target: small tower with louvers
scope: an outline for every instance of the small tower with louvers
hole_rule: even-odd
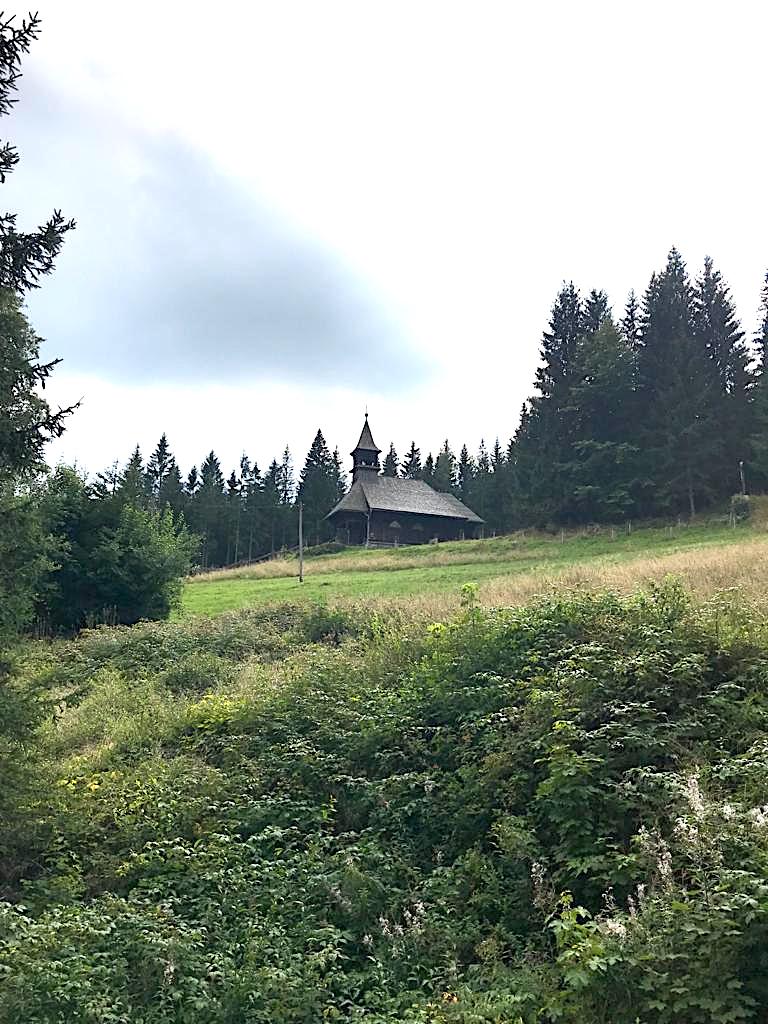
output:
[[[368,421],[368,416],[366,412],[364,425],[358,442],[354,450],[350,453],[353,459],[352,478],[353,483],[361,477],[369,478],[373,476],[377,476],[380,472],[379,456],[381,451],[374,442]]]

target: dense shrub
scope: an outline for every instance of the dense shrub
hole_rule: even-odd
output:
[[[175,520],[171,511],[137,507],[122,500],[119,494],[98,500],[94,489],[73,469],[59,467],[47,482],[40,499],[38,511],[43,528],[54,540],[54,563],[38,594],[38,616],[55,632],[69,632],[101,622],[133,624],[141,619],[165,619],[179,601],[182,582],[198,544],[181,521]]]
[[[546,601],[522,610],[483,612],[468,589],[461,617],[414,641],[370,629],[368,637],[301,648],[303,613],[288,613],[298,640],[250,686],[225,674],[212,687],[178,685],[179,702],[154,729],[160,745],[153,751],[112,740],[96,759],[83,744],[72,757],[77,715],[88,717],[122,661],[137,684],[159,693],[172,677],[172,632],[116,631],[115,652],[86,699],[61,719],[70,736],[49,819],[51,839],[19,889],[24,906],[7,906],[0,924],[1,1021],[262,1022],[281,1024],[327,1020],[532,1023],[543,1021],[668,1024],[763,1020],[768,1009],[768,652],[758,630],[744,628],[728,600],[695,614],[680,589],[670,585],[628,601],[601,595]],[[243,643],[247,624],[225,619],[206,630],[200,625],[177,625],[184,679],[198,650],[231,664],[257,647]],[[275,619],[249,620],[250,631],[270,636]],[[99,631],[81,641],[93,664],[95,642],[108,643]],[[143,676],[136,663],[143,648],[150,666]]]
[[[751,516],[752,511],[750,498],[747,494],[734,494],[731,498],[731,514],[734,520],[738,522],[742,522],[748,520]]]

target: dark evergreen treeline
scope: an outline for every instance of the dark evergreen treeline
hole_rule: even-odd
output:
[[[391,443],[383,461],[383,474],[424,480],[440,491],[451,491],[484,518],[489,532],[503,532],[528,526],[571,525],[694,513],[743,489],[762,490],[768,482],[768,273],[761,298],[762,319],[756,337],[749,342],[741,328],[727,284],[709,258],[693,281],[679,253],[673,248],[662,271],[653,275],[641,299],[631,292],[621,318],[614,317],[605,291],[593,290],[583,298],[572,283],[564,284],[557,296],[542,343],[535,395],[524,405],[516,433],[506,446],[482,444],[474,456],[464,444],[457,457],[447,439],[436,456],[423,454],[414,441],[401,459]],[[123,491],[138,505],[169,507],[202,537],[200,560],[204,567],[249,560],[297,543],[297,500],[303,501],[307,542],[316,545],[332,538],[324,516],[347,486],[338,451],[331,453],[319,429],[296,484],[289,449],[263,473],[246,455],[226,480],[214,451],[183,479],[164,434],[145,467],[137,448],[123,473],[102,474],[98,485],[102,492]]]
[[[673,248],[662,272],[654,274],[640,302],[631,293],[622,318],[616,322],[604,292],[594,290],[583,300],[571,283],[564,286],[556,299],[542,348],[536,395],[526,404],[508,459],[508,489],[521,522],[587,522],[694,512],[741,489],[740,465],[752,487],[762,487],[767,480],[762,440],[765,436],[765,352],[768,341],[768,275],[762,299],[763,319],[754,347],[745,339],[726,283],[708,258],[700,275],[692,282],[680,254]]]
[[[287,446],[263,473],[256,462],[243,453],[238,467],[226,479],[216,452],[211,451],[199,466],[183,476],[164,433],[145,465],[138,446],[121,472],[115,465],[110,471],[100,474],[94,486],[95,497],[105,500],[118,499],[140,508],[172,511],[177,520],[183,520],[200,539],[199,561],[202,567],[213,567],[251,560],[297,544],[298,500],[302,501],[307,545],[319,544],[331,539],[331,532],[324,520],[325,515],[345,492],[346,480],[338,450],[330,452],[322,433],[318,430],[297,482],[295,478],[292,456]]]

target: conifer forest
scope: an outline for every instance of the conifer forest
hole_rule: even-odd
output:
[[[709,258],[694,277],[675,248],[638,297],[633,291],[619,315],[613,312],[608,296],[597,288],[582,297],[572,283],[564,284],[555,299],[541,343],[541,362],[530,399],[519,413],[510,409],[511,438],[470,452],[465,444],[454,450],[447,439],[438,452],[424,452],[415,442],[402,454],[390,444],[383,460],[383,474],[425,480],[438,491],[452,492],[485,520],[487,533],[500,534],[530,527],[568,526],[693,515],[744,491],[761,492],[768,486],[768,272],[762,294],[754,298],[762,317],[755,337],[746,336],[723,275]],[[177,465],[165,434],[145,463],[137,449],[123,467],[100,474],[91,487],[92,498],[170,510],[202,538],[199,561],[206,568],[246,561],[296,544],[296,502],[303,501],[308,542],[317,546],[333,538],[324,517],[346,489],[346,477],[338,448],[331,452],[319,429],[297,479],[288,448],[263,471],[245,455],[227,477],[214,451],[185,475]]]

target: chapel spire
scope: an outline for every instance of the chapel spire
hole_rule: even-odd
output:
[[[353,482],[360,472],[376,475],[380,472],[379,458],[380,450],[374,442],[368,421],[368,415],[366,410],[364,423],[358,443],[354,450],[350,453],[353,458]]]

